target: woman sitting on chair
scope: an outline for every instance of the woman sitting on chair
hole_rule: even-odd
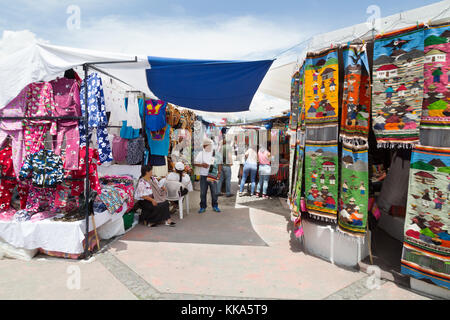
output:
[[[175,222],[170,219],[169,204],[167,200],[167,192],[164,186],[156,178],[152,176],[152,165],[144,165],[141,169],[141,176],[139,180],[135,194],[135,199],[138,201],[136,206],[143,210],[142,211],[141,217],[145,225],[149,227],[153,227],[160,223],[165,222],[165,225],[171,226],[175,226]]]
[[[185,168],[185,165],[181,162],[177,162],[175,165],[174,171],[169,173],[167,176],[167,181],[176,181],[181,183],[182,185],[181,196],[185,195],[189,192],[193,191],[192,183],[190,177],[184,172]]]

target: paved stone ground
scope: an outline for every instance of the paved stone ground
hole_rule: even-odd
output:
[[[368,289],[371,282],[368,275],[360,271],[343,269],[320,259],[305,254],[293,234],[289,213],[278,199],[265,200],[247,197],[218,198],[222,213],[215,213],[209,208],[205,214],[197,214],[199,198],[198,191],[191,194],[191,212],[182,220],[174,216],[177,226],[173,228],[164,226],[149,228],[139,225],[123,236],[103,243],[103,248],[88,261],[74,261],[40,256],[29,262],[14,260],[0,260],[0,299],[121,299],[222,300],[245,299],[253,300],[264,299],[326,299],[330,300],[367,299],[429,299],[386,280],[381,280],[376,289]],[[228,219],[234,223],[217,223]],[[237,187],[235,182],[232,189],[236,195]],[[78,274],[80,278],[79,282],[74,277]]]

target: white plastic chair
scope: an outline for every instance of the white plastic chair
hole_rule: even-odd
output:
[[[179,205],[180,220],[181,219],[183,219],[183,201],[185,197],[186,199],[186,210],[188,215],[189,213],[189,198],[187,193],[184,197],[180,195],[180,189],[183,185],[180,182],[176,181],[166,181],[165,185],[168,193],[167,200],[172,201],[178,201]]]

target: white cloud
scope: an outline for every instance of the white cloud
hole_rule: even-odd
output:
[[[64,45],[70,45],[100,50],[147,54],[157,56],[193,58],[232,59],[271,57],[272,52],[279,52],[299,41],[301,34],[290,25],[249,16],[230,18],[216,16],[202,19],[183,17],[172,18],[153,16],[149,16],[145,19],[129,20],[119,16],[109,16],[93,21],[82,21],[82,28],[71,32],[64,28],[55,31],[55,38],[51,42],[64,42]]]
[[[45,40],[36,38],[36,35],[28,30],[18,31],[10,31],[4,30],[0,39],[0,58],[11,54],[23,48],[24,48],[37,41],[46,42]]]

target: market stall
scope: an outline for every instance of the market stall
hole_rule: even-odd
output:
[[[448,96],[447,62],[450,58],[449,38],[450,18],[441,3],[406,13],[416,18],[415,23],[401,19],[404,29],[393,23],[389,29],[382,32],[373,28],[359,37],[351,37],[347,29],[317,37],[329,43],[321,48],[314,40],[302,62],[296,68],[291,77],[291,113],[296,117],[290,119],[289,128],[296,133],[294,162],[289,201],[295,233],[306,245],[310,251],[331,261],[350,266],[371,255],[371,231],[384,224],[404,246],[398,260],[402,274],[449,289],[450,278],[449,261],[449,223],[450,202],[448,197],[450,137]],[[326,232],[329,242],[318,245],[320,232]],[[348,36],[347,41],[328,37],[339,34]],[[394,22],[396,17],[384,18]]]
[[[187,60],[125,55],[38,44],[33,45],[0,60],[0,136],[2,144],[1,157],[1,189],[0,238],[3,244],[22,250],[38,250],[47,254],[72,258],[88,257],[94,243],[99,249],[99,240],[123,233],[126,215],[131,213],[134,206],[134,187],[140,175],[140,165],[149,163],[155,166],[155,175],[166,175],[171,140],[175,148],[180,139],[171,139],[175,130],[190,133],[194,114],[187,110],[181,111],[171,103],[181,104],[188,108],[222,111],[231,108],[237,111],[247,110],[257,88],[271,64],[271,60],[250,62]],[[228,75],[224,81],[218,81],[218,73]]]

